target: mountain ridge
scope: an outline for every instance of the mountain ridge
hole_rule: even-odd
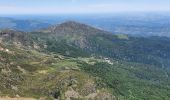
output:
[[[75,32],[73,33],[77,33],[82,34],[80,33],[89,34],[94,34],[98,33],[98,34],[102,32],[103,33],[112,34],[109,32],[107,32],[103,30],[99,29],[93,27],[76,21],[65,21],[65,22],[55,25],[53,25],[46,29],[44,30],[50,33],[64,33],[62,34],[70,32],[71,33]]]

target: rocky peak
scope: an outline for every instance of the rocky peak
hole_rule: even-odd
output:
[[[102,30],[92,27],[88,25],[83,24],[78,22],[72,21],[68,21],[57,25],[54,25],[50,27],[47,29],[43,30],[43,32],[54,33],[63,35],[72,34],[93,34],[104,33],[108,33],[110,32],[106,32]]]

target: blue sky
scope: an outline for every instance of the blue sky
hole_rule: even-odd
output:
[[[47,14],[70,13],[105,13],[124,12],[132,12],[151,11],[158,11],[156,12],[165,11],[170,11],[170,0],[0,0],[0,14]]]

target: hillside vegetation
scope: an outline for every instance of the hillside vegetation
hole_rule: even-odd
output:
[[[170,66],[169,68],[170,60],[170,39],[165,37],[149,37],[145,38],[141,37],[133,37],[126,35],[115,35],[105,31],[83,24],[71,21],[34,32],[24,32],[12,30],[2,30],[0,33],[0,98],[10,97],[11,98],[24,98],[48,100],[58,99],[61,100],[170,100]]]

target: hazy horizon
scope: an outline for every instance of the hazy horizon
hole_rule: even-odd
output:
[[[170,5],[169,7],[170,1],[164,0],[148,0],[150,1],[144,0],[137,0],[139,1],[133,0],[104,0],[106,1],[100,0],[93,0],[89,1],[85,0],[41,0],[17,0],[10,1],[12,0],[6,0],[4,1],[0,0],[0,13],[1,15],[16,14],[95,14],[110,13],[129,12],[169,12],[170,10]]]

